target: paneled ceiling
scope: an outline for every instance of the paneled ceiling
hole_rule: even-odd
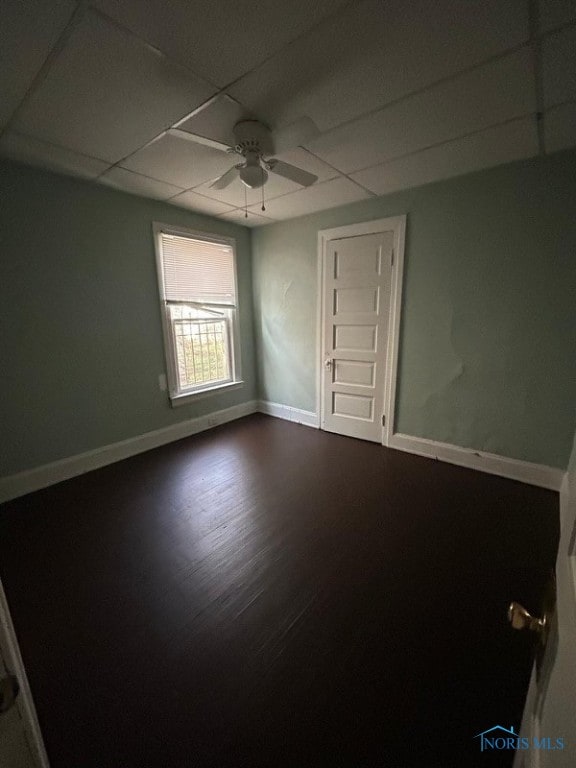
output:
[[[3,0],[0,30],[0,155],[253,227],[576,145],[576,0],[255,0]],[[218,150],[166,133],[173,125],[221,141],[228,141],[235,121],[252,114],[276,130],[307,116],[318,126],[319,136],[277,157],[318,175],[318,182],[307,189],[272,173],[264,189],[266,211],[262,211],[262,190],[246,190],[238,178],[224,190],[213,190],[210,183],[238,160]]]

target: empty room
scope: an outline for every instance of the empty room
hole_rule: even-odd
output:
[[[574,768],[576,747],[576,2],[562,0],[4,0],[0,19],[0,768],[464,768]]]

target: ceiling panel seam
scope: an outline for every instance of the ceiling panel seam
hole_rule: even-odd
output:
[[[372,191],[365,187],[353,178],[348,174],[341,171],[332,164],[324,160],[309,149],[305,147],[302,148],[313,157],[331,168],[335,171],[342,177],[344,177],[367,193],[371,196],[376,197],[377,195]],[[329,179],[325,180],[329,182]]]
[[[246,218],[250,218],[250,215],[265,219],[272,223],[279,220],[271,217],[265,213],[256,213],[255,211],[251,211],[249,206],[248,210],[249,216]],[[245,207],[234,207],[232,210],[216,215],[218,217],[224,217],[228,216],[233,213],[245,213]]]
[[[179,185],[149,176],[140,172],[125,168],[118,168],[126,173],[143,178],[148,180],[153,181],[176,188],[179,190],[176,194],[165,199],[166,201],[189,190],[179,186]],[[108,172],[117,168],[117,166],[111,166],[99,175],[95,180],[99,180],[104,177]]]
[[[211,85],[215,90],[214,97],[224,93],[244,77],[251,74],[293,44],[310,33],[315,31],[321,26],[341,14],[350,7],[358,4],[363,0],[350,0],[331,13],[321,19],[315,24],[302,32],[287,43],[229,82],[222,86],[215,83],[199,73],[188,64],[170,55],[160,48],[152,44],[148,40],[108,14],[85,0],[80,0],[92,11],[106,21],[122,31],[127,32],[149,48],[160,53],[175,64],[184,68],[196,77]],[[194,114],[194,112],[187,116],[181,118],[172,127],[184,121]]]
[[[90,11],[99,16],[107,23],[124,33],[128,34],[137,40],[143,45],[149,49],[159,54],[168,61],[189,72],[196,79],[200,80],[214,88],[215,94],[221,90],[220,87],[203,75],[197,72],[188,65],[175,58],[174,58],[158,47],[152,44],[129,27],[123,24],[93,5],[90,5]]]
[[[560,24],[544,31],[537,31],[535,35],[541,41],[553,36],[569,28],[576,27],[576,17],[569,21]]]
[[[349,0],[349,2],[345,3],[333,12],[322,18],[318,22],[302,32],[276,51],[265,57],[255,66],[247,70],[239,76],[222,87],[222,93],[237,84],[240,80],[256,71],[265,64],[306,36],[317,31],[320,27],[343,13],[349,8],[362,2],[362,0]]]
[[[424,87],[412,91],[375,108],[362,113],[333,127],[321,135],[329,135],[347,125],[351,125],[358,121],[379,113],[410,99],[415,96],[420,95],[432,90],[438,86],[455,80],[463,75],[470,73],[486,65],[524,49],[529,50],[530,42],[528,41],[509,49],[503,53],[497,54],[484,60],[480,63],[461,70],[456,73],[440,79]],[[213,100],[230,88],[232,84],[228,84],[225,88],[214,95],[202,105],[193,111],[190,116],[199,112]],[[160,138],[167,132],[164,130],[150,141],[117,162],[121,164],[129,157]],[[185,115],[170,127],[175,127],[189,118]],[[346,174],[335,166],[330,166],[340,174],[346,177]],[[304,144],[302,148],[310,151]],[[239,100],[233,99],[239,104]],[[327,162],[321,158],[323,162]]]
[[[542,47],[541,38],[538,34],[540,18],[539,13],[538,0],[528,0],[529,14],[529,25],[533,62],[536,111],[535,117],[538,142],[539,155],[545,154],[545,143],[543,119],[544,105],[544,93],[542,63]]]
[[[413,97],[430,91],[440,85],[453,81],[486,65],[504,58],[523,49],[532,50],[534,41],[546,36],[548,32],[540,34],[534,29],[534,35],[530,34],[529,39],[525,42],[487,58],[481,62],[467,67],[423,87],[409,92],[378,107],[360,114],[329,129],[324,135],[328,135],[332,132],[389,108],[397,105]],[[277,55],[281,51],[277,51],[255,67],[220,89],[201,105],[188,114],[177,120],[171,127],[175,127],[201,111],[233,85],[245,76],[256,70],[266,61]],[[165,129],[152,139],[136,149],[110,166],[107,171],[114,167],[122,165],[128,158],[152,144],[164,136],[169,129]],[[361,0],[352,0],[352,2],[344,5],[333,14],[320,21],[311,29],[315,29],[328,19],[342,12],[350,6],[359,2]],[[375,194],[364,187],[335,166],[331,165],[331,167],[341,175],[347,178],[370,194]],[[574,25],[576,21],[572,21],[558,27],[555,32]],[[298,39],[308,34],[312,30],[308,30],[285,46],[281,50],[293,44]],[[193,190],[205,183],[205,180],[184,191]],[[178,64],[181,63],[161,51],[166,58]],[[191,68],[186,67],[196,77],[200,77]],[[104,18],[109,19],[107,15],[98,11]],[[114,21],[117,26],[126,29],[124,26]],[[378,163],[366,167],[375,167],[383,163]],[[399,156],[390,158],[386,162],[399,158]],[[448,140],[451,141],[457,138],[464,138],[464,135]],[[354,173],[366,169],[355,169]],[[231,98],[240,103],[237,99],[227,94]],[[135,34],[129,28],[128,33]],[[210,83],[213,87],[218,88],[214,84]],[[141,37],[134,35],[141,41]],[[416,150],[413,154],[423,150]],[[531,3],[538,0],[530,0]],[[145,41],[145,45],[151,45]],[[159,49],[150,46],[155,50]],[[102,174],[96,178],[100,178]]]
[[[360,168],[356,169],[350,173],[354,174],[363,172],[370,169],[379,167],[420,154],[431,149],[435,149],[444,146],[475,136],[494,129],[500,127],[524,120],[529,117],[534,116],[535,112],[531,111],[526,113],[501,121],[485,126],[481,128],[434,143],[422,147],[402,154],[393,156],[383,161]]]
[[[565,106],[576,104],[576,99],[571,98],[566,100],[559,102],[549,106],[544,109],[544,113],[547,114]]]
[[[527,0],[528,16],[528,35],[526,40],[419,88],[405,93],[379,106],[360,113],[324,131],[322,135],[327,136],[345,126],[352,125],[420,95],[428,92],[526,49],[530,59],[524,82],[533,88],[532,92],[535,96],[535,107],[519,115],[406,152],[366,166],[345,172],[301,144],[303,150],[333,170],[341,178],[345,178],[372,198],[380,196],[350,176],[370,169],[383,168],[399,160],[419,155],[424,152],[454,143],[515,122],[533,120],[538,139],[538,154],[546,153],[543,115],[563,106],[576,103],[573,98],[546,108],[544,97],[544,87],[542,41],[553,37],[564,30],[576,27],[576,18],[543,31],[540,30],[540,17],[538,0]],[[168,182],[122,166],[126,160],[164,137],[170,129],[198,114],[224,93],[240,105],[238,100],[226,93],[231,87],[300,40],[310,36],[351,7],[359,5],[362,0],[351,0],[321,19],[226,85],[219,87],[208,78],[197,73],[191,66],[168,54],[125,25],[92,5],[91,0],[77,0],[65,24],[4,127],[0,129],[0,137],[9,131],[16,136],[28,137],[27,134],[12,128],[20,113],[31,97],[42,85],[55,62],[68,44],[71,36],[89,11],[164,58],[168,62],[173,62],[215,91],[204,103],[114,163],[35,136],[29,138],[52,147],[107,164],[107,168],[92,180],[100,181],[112,170],[117,167],[138,177],[164,184]],[[231,206],[232,210],[218,216],[245,209],[196,191],[211,179],[204,179],[190,187],[169,184],[180,191],[165,199],[168,203],[186,192],[192,192],[208,200]],[[274,200],[296,194],[301,190],[284,192],[267,199]],[[320,182],[320,186],[335,178]]]
[[[169,200],[183,193],[191,192],[212,201],[219,202],[223,204],[228,205],[233,208],[239,208],[243,210],[243,207],[232,204],[218,198],[214,198],[200,192],[195,191],[200,187],[204,185],[207,182],[205,181],[195,186],[188,188],[168,199]],[[285,196],[291,194],[302,191],[303,190],[291,190],[288,192],[284,192],[278,195],[266,196],[266,200],[271,201]],[[327,182],[325,181],[333,181],[337,176],[319,183],[322,184]],[[156,181],[162,181],[151,177],[146,177]],[[253,205],[256,203],[252,203],[249,205]],[[318,187],[318,184],[313,185]]]
[[[321,135],[323,136],[328,135],[356,122],[385,111],[415,97],[426,93],[433,90],[438,87],[456,80],[463,76],[471,73],[499,60],[507,57],[522,50],[529,50],[531,43],[527,41],[488,58],[477,64],[472,65],[433,82],[421,88],[413,90],[386,103],[358,115],[330,128]]]
[[[449,139],[427,145],[412,151],[391,157],[382,162],[375,163],[356,169],[348,174],[342,172],[335,166],[322,159],[306,147],[302,147],[308,154],[334,170],[338,174],[331,179],[327,179],[320,183],[325,183],[339,177],[346,178],[374,198],[379,195],[353,179],[350,174],[356,174],[374,168],[383,167],[396,161],[418,155],[426,151],[448,145],[473,136],[478,135],[490,130],[520,121],[532,116],[535,112],[528,112],[521,115],[488,125],[479,129],[455,136]],[[193,186],[184,188],[173,196],[166,200],[170,200],[184,192],[194,192],[210,200],[222,201],[196,191],[211,179],[204,179]],[[128,169],[122,169],[151,180],[166,183],[155,177]],[[119,162],[109,167],[95,178],[98,180],[115,167],[121,167]],[[267,198],[271,201],[297,192],[293,190]],[[147,146],[154,142],[148,142]],[[179,186],[173,183],[172,186]]]
[[[165,129],[145,143],[110,165],[108,168],[96,177],[98,181],[104,174],[113,168],[120,167],[124,168],[123,163],[134,155],[142,151],[158,141],[168,134],[170,130],[191,117],[199,113],[209,106],[221,93],[216,93],[181,119],[180,118],[172,125]],[[194,188],[194,187],[183,190],[187,191]],[[196,186],[203,184],[205,180]]]
[[[101,163],[105,163],[110,162],[86,153],[70,149],[70,148],[46,139],[41,139],[31,134],[13,129],[11,129],[10,134],[18,137],[22,137],[59,150],[84,158],[97,161]],[[112,168],[112,163],[104,171],[91,179],[91,181],[95,181],[100,178],[101,175]]]
[[[9,130],[23,107],[37,88],[43,83],[46,78],[53,63],[64,48],[73,32],[84,18],[88,5],[87,0],[78,0],[75,8],[72,12],[66,25],[50,50],[36,74],[32,79],[24,95],[6,123],[3,129],[0,129],[0,137]]]
[[[152,45],[144,38],[96,7],[90,5],[89,8],[109,23],[128,33],[153,50],[157,51],[171,61],[184,68],[196,77],[206,82],[215,89],[215,93],[201,105],[177,120],[172,125],[144,144],[117,161],[108,168],[104,173],[115,167],[123,167],[120,165],[133,155],[141,151],[166,135],[169,129],[177,127],[210,105],[219,96],[225,94],[245,108],[236,98],[226,92],[230,88],[246,76],[254,72],[268,61],[311,32],[316,30],[322,25],[342,13],[350,7],[358,4],[362,0],[350,0],[335,11],[322,19],[276,51],[263,59],[258,64],[244,72],[238,77],[221,87],[202,76],[189,66],[172,57],[156,46]],[[204,182],[194,186],[201,186]],[[105,174],[100,174],[97,179]],[[191,186],[190,190],[196,188]]]

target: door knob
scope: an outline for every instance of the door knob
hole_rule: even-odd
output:
[[[325,360],[324,364],[327,369],[331,369],[333,361],[332,360],[329,356]]]
[[[0,679],[0,714],[1,714],[9,710],[13,705],[19,692],[19,685],[17,679],[13,674]]]
[[[547,629],[547,619],[546,615],[542,618],[532,616],[520,603],[513,601],[509,604],[508,613],[508,619],[514,629],[520,630],[525,629],[535,632],[543,636]]]
[[[526,608],[516,601],[512,601],[508,608],[508,619],[514,629],[521,630],[526,629],[536,633],[540,640],[541,646],[545,646],[547,641],[554,614],[556,601],[556,589],[555,576],[552,571],[546,585],[543,601],[542,617],[537,617],[530,614]]]
[[[508,619],[512,627],[517,630],[522,630],[526,629],[532,632],[537,640],[535,647],[535,663],[537,680],[539,680],[542,673],[547,643],[552,642],[553,644],[557,642],[555,613],[556,599],[556,584],[554,571],[551,571],[544,590],[542,609],[542,617],[534,616],[518,602],[512,601],[508,608]]]

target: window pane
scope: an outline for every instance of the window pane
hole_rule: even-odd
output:
[[[228,341],[228,325],[226,319],[215,318],[213,313],[191,310],[192,313],[205,314],[205,318],[173,318],[176,359],[179,382],[179,388],[182,390],[196,386],[230,380]],[[182,313],[179,307],[176,314]]]
[[[235,248],[233,239],[212,238],[202,233],[173,232],[156,222],[154,226],[159,285],[162,307],[162,319],[166,349],[168,388],[173,405],[180,405],[204,389],[215,389],[236,382],[240,382],[238,325],[235,277]]]

